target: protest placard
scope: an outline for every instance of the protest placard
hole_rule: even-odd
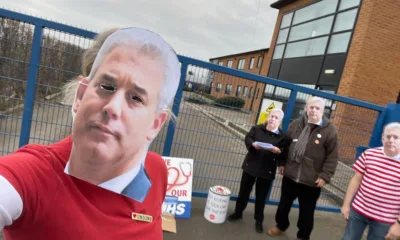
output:
[[[165,213],[173,214],[176,218],[190,218],[191,214],[192,187],[193,175],[193,159],[170,157],[163,157],[168,170],[168,183],[166,197],[164,201],[162,210]]]

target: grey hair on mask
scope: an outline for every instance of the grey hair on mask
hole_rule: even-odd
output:
[[[306,104],[307,106],[311,103],[319,102],[317,103],[321,104],[322,108],[325,108],[325,102],[323,98],[316,96],[312,96],[314,97],[310,97],[307,101]]]
[[[283,120],[285,114],[284,113],[281,109],[277,108],[273,108],[275,109],[272,109],[270,113],[275,112],[279,112],[281,115]]]
[[[118,46],[126,46],[136,48],[142,53],[148,56],[155,57],[160,57],[164,67],[164,80],[159,97],[158,110],[168,111],[169,106],[172,105],[174,98],[178,88],[181,74],[180,69],[180,63],[176,53],[173,49],[162,37],[155,33],[145,29],[137,28],[125,28],[117,30],[109,36],[107,38],[101,47],[96,57],[91,70],[88,76],[88,81],[92,80],[101,64],[103,63],[105,56]]]
[[[386,125],[385,125],[383,133],[383,135],[389,130],[396,129],[400,130],[400,123],[398,122],[392,122],[390,123]]]

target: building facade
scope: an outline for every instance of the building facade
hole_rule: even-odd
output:
[[[271,54],[266,60],[269,66],[267,76],[278,79],[298,84],[304,84],[314,88],[382,105],[392,102],[396,102],[399,95],[400,81],[400,67],[398,63],[400,59],[400,47],[397,43],[400,36],[400,17],[398,13],[400,9],[400,2],[396,0],[387,0],[383,1],[369,0],[279,0],[270,6],[277,9],[279,13],[271,43]]]
[[[262,92],[264,91],[265,84],[263,84],[248,80],[217,72],[213,72],[213,78],[211,92],[212,95],[218,98],[230,96],[242,98],[245,102],[243,109],[257,111],[261,100],[263,96]],[[266,48],[253,51],[229,55],[210,59],[210,62],[223,66],[240,70],[259,75],[266,75],[268,67],[265,62],[269,49]]]
[[[317,89],[382,105],[399,101],[400,87],[400,46],[398,42],[400,38],[400,14],[400,2],[396,0],[387,0],[383,1],[369,0],[279,0],[270,6],[276,8],[279,12],[270,48],[271,53],[266,60],[269,66],[267,76],[297,84],[302,84]],[[335,103],[327,107],[332,107],[332,119],[339,132],[342,160],[351,162],[355,154],[355,147],[361,145],[367,145],[377,116],[376,112],[340,103]],[[272,93],[271,98],[279,97]]]
[[[279,11],[270,47],[264,59],[262,69],[257,74],[285,81],[303,86],[382,105],[400,101],[400,46],[399,42],[400,36],[400,1],[396,0],[279,0],[270,5]],[[368,140],[377,116],[376,112],[336,102],[327,101],[327,112],[340,132],[342,156],[348,156],[349,162],[354,156],[355,146],[362,145],[368,145]],[[284,110],[290,93],[287,89],[266,85],[261,95],[265,98],[281,102]],[[292,117],[298,116],[304,109],[304,103],[309,96],[298,94],[296,108]],[[223,88],[227,84],[235,81],[224,75],[219,81],[213,81],[213,91],[218,87]],[[222,57],[210,60],[217,63],[226,64],[225,60],[238,60],[243,56],[239,54],[230,59]],[[262,97],[256,100],[257,105],[245,105],[246,109],[258,111]],[[242,82],[237,81],[237,85],[233,84],[227,88],[235,91]],[[237,68],[240,63],[232,61],[233,67]],[[223,96],[222,92],[215,92],[215,96]],[[246,84],[253,86],[256,82]]]

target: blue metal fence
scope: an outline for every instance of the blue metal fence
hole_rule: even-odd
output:
[[[319,210],[338,211],[340,202],[352,173],[349,166],[355,158],[358,145],[373,146],[379,144],[379,137],[384,122],[385,108],[377,105],[312,89],[182,56],[178,56],[181,63],[182,77],[172,110],[178,118],[177,122],[169,122],[154,142],[150,149],[166,156],[193,158],[195,162],[193,188],[193,196],[206,197],[209,187],[215,184],[225,185],[232,190],[235,198],[238,191],[241,173],[241,165],[246,153],[243,141],[244,135],[250,126],[254,124],[259,112],[240,109],[234,109],[219,105],[215,100],[222,89],[210,88],[209,84],[210,76],[218,74],[224,78],[239,81],[257,82],[269,88],[282,92],[279,100],[283,105],[285,116],[282,129],[287,130],[290,121],[298,115],[297,109],[301,109],[307,96],[315,95],[326,99],[330,107],[330,117],[338,129],[341,153],[341,162],[334,180],[324,191],[318,205]],[[12,92],[8,87],[0,88],[1,111],[0,120],[0,154],[7,154],[19,147],[32,142],[45,144],[57,141],[70,133],[71,124],[70,107],[62,105],[59,95],[62,85],[69,79],[76,77],[80,72],[79,64],[69,65],[67,60],[73,58],[79,63],[79,57],[84,49],[88,47],[96,33],[6,10],[0,8],[0,47],[4,48],[25,46],[24,50],[29,56],[29,62],[19,60],[17,55],[0,52],[0,78],[3,86],[12,86]],[[19,33],[9,34],[11,24],[28,24],[29,33],[26,39],[10,41]],[[280,189],[280,176],[278,176],[269,194],[267,204],[278,204]],[[19,62],[27,68],[24,76],[16,77],[1,70],[12,68],[14,62]],[[185,88],[185,81],[199,83],[200,87],[194,90]],[[258,101],[269,95],[265,93],[260,96],[249,96]],[[226,89],[225,94],[229,96],[232,89]],[[14,91],[17,85],[22,91]]]

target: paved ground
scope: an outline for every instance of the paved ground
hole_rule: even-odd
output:
[[[54,104],[55,102],[50,101],[40,104],[35,104],[32,120],[30,143],[49,144],[58,140],[66,136],[70,133],[71,129],[72,115],[71,117],[70,107],[63,106],[58,104]],[[19,142],[19,138],[21,131],[22,113],[0,117],[0,156],[13,152],[18,148]],[[15,104],[21,104],[16,102],[15,102]]]
[[[214,224],[207,221],[203,216],[206,199],[196,198],[193,201],[192,217],[189,219],[177,219],[177,234],[165,232],[164,235],[164,240],[184,240],[188,239],[195,240],[218,240],[222,239],[237,240],[247,239],[250,240],[258,240],[273,239],[264,233],[260,234],[254,231],[253,211],[253,204],[249,204],[244,214],[244,217],[242,221],[233,223],[227,222],[220,224]],[[322,240],[340,240],[344,229],[345,223],[339,214],[323,212],[316,212],[315,217],[315,226],[312,237],[311,239]],[[285,234],[275,239],[284,240],[296,240],[297,222],[298,209],[293,209],[290,216],[291,222],[291,226]],[[264,228],[274,225],[274,215],[276,210],[276,206],[266,206],[265,211],[265,215]],[[231,213],[234,207],[234,202],[230,202],[229,208]]]
[[[264,233],[260,234],[254,231],[253,211],[254,211],[253,204],[249,204],[244,214],[243,220],[234,223],[226,222],[222,224],[214,224],[207,221],[203,216],[206,198],[193,198],[192,218],[188,219],[177,219],[177,233],[164,232],[164,240],[222,240],[226,239],[233,240],[241,240],[245,239],[252,240],[258,240],[273,239]],[[339,214],[334,213],[320,212],[315,212],[315,226],[311,239],[320,240],[340,240],[344,229],[345,223]],[[292,225],[286,233],[280,237],[276,238],[278,240],[296,240],[296,229],[298,209],[293,209],[290,216],[291,224]],[[274,225],[274,215],[277,207],[267,205],[265,209],[265,215],[264,228]],[[229,212],[233,211],[234,202],[230,202],[229,208]],[[3,240],[1,232],[0,234],[0,240]]]

